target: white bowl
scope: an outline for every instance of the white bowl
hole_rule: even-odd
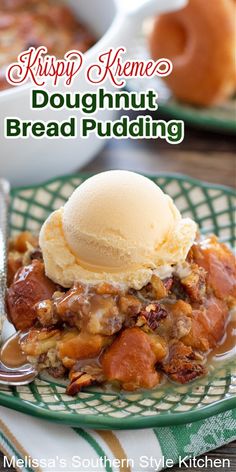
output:
[[[76,115],[79,119],[81,115],[79,111],[55,110],[48,109],[38,110],[30,110],[30,92],[31,86],[27,84],[0,92],[0,176],[7,178],[14,185],[21,185],[39,182],[57,175],[73,172],[88,163],[103,146],[105,141],[96,137],[82,139],[78,138],[72,139],[23,138],[9,139],[3,138],[4,121],[5,117],[14,117],[26,120],[66,120],[72,115]],[[135,33],[138,26],[145,15],[154,14],[179,8],[186,4],[186,0],[66,0],[77,16],[83,20],[100,39],[85,55],[85,61],[90,64],[98,57],[98,53],[112,46],[126,46]],[[67,91],[77,91],[81,92],[96,91],[96,86],[87,83],[82,72],[76,80],[73,86]],[[96,117],[100,120],[113,120],[115,116],[115,111],[102,110],[97,112]],[[108,90],[113,88],[110,83],[104,84]]]

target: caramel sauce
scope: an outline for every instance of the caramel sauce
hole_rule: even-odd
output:
[[[27,363],[27,359],[25,355],[23,353],[20,346],[20,340],[22,337],[22,333],[18,332],[7,340],[2,347],[0,351],[0,360],[6,367],[11,369],[18,368]]]
[[[20,346],[20,341],[25,334],[25,333],[18,332],[9,338],[2,347],[0,351],[0,360],[2,364],[1,369],[0,378],[13,381],[18,379],[18,377],[14,378],[14,376],[9,377],[9,373],[8,369],[17,369],[28,363],[26,357],[23,353]],[[225,330],[225,334],[221,342],[208,354],[207,364],[213,366],[218,364],[225,363],[228,359],[232,359],[236,354],[236,316],[232,316],[226,326]],[[84,359],[78,363],[81,367],[87,364],[88,359]],[[95,365],[100,366],[99,357],[92,359]],[[94,299],[94,306],[99,305],[98,300]],[[167,380],[161,383],[169,383]],[[21,377],[24,381],[24,376]],[[4,368],[5,365],[6,371]]]
[[[225,329],[225,334],[222,340],[218,346],[210,353],[210,360],[214,362],[224,361],[232,357],[232,356],[236,356],[236,318],[234,315],[229,321]]]

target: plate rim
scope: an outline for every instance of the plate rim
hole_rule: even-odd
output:
[[[178,180],[185,180],[190,183],[205,188],[209,188],[218,189],[224,191],[228,193],[236,196],[236,191],[233,187],[222,184],[214,183],[196,178],[192,177],[187,174],[175,172],[176,173],[170,172],[144,173],[143,172],[130,170],[130,172],[134,172],[147,177],[151,179],[164,178],[170,178]],[[16,195],[19,191],[26,191],[32,189],[36,189],[52,184],[56,181],[60,180],[64,182],[69,179],[78,178],[84,178],[86,179],[92,176],[102,172],[107,172],[111,170],[117,170],[115,169],[108,169],[110,170],[102,171],[78,172],[60,175],[53,177],[49,179],[36,184],[17,186],[12,187],[10,191],[11,197]],[[129,170],[127,169],[120,169],[123,170]]]
[[[214,415],[236,408],[236,394],[228,398],[224,398],[213,403],[194,410],[176,413],[165,412],[147,417],[135,415],[127,417],[117,418],[102,414],[101,415],[91,414],[69,413],[49,410],[45,408],[39,403],[35,404],[10,395],[0,391],[0,404],[8,408],[56,423],[63,424],[74,427],[82,426],[92,428],[113,430],[128,429],[136,429],[179,425],[202,420]],[[153,180],[159,178],[167,178],[184,181],[202,188],[209,188],[221,190],[227,194],[236,196],[236,191],[234,188],[219,184],[207,182],[179,173],[164,172],[149,174],[139,173]],[[97,173],[98,172],[78,172],[55,177],[41,183],[16,187],[11,188],[11,197],[15,197],[20,192],[25,190],[36,189],[47,186],[59,180],[65,182],[71,179],[81,178],[85,179]]]
[[[228,118],[224,119],[216,115],[215,116],[207,113],[207,110],[214,108],[214,105],[206,107],[199,107],[188,104],[174,98],[172,93],[170,99],[163,99],[158,102],[158,110],[151,113],[155,116],[159,109],[163,114],[174,118],[185,121],[189,126],[195,127],[199,129],[206,130],[217,133],[218,132],[232,136],[236,136],[236,122],[232,119]],[[133,87],[128,84],[127,83],[126,88],[129,91],[133,91]],[[170,90],[166,84],[165,85],[170,92]],[[227,101],[231,101],[230,99]]]
[[[174,99],[173,103],[164,102],[160,102],[158,105],[159,110],[176,118],[181,119],[185,121],[190,125],[195,126],[202,129],[206,129],[217,132],[226,133],[232,135],[236,135],[236,123],[232,120],[224,120],[215,116],[210,115],[201,113],[202,108],[196,108],[195,112],[195,109],[189,105],[183,104]],[[204,111],[207,109],[203,109]]]
[[[33,404],[26,400],[21,400],[17,398],[5,395],[0,391],[0,404],[10,409],[24,413],[34,417],[44,419],[52,422],[74,427],[82,426],[95,429],[114,430],[143,429],[147,428],[173,426],[186,424],[203,420],[213,416],[236,408],[236,395],[230,398],[223,399],[209,405],[207,405],[198,410],[191,410],[186,412],[176,413],[167,413],[154,415],[145,417],[135,415],[131,417],[115,418],[104,415],[85,414],[75,413],[65,413],[44,409],[42,406]]]

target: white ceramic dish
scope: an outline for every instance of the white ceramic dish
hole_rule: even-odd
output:
[[[0,127],[1,131],[0,152],[0,176],[7,178],[15,185],[20,185],[29,183],[33,184],[52,177],[74,171],[84,166],[100,149],[104,145],[104,140],[95,137],[91,139],[55,139],[51,140],[46,138],[35,139],[31,138],[25,139],[3,139],[4,119],[8,117],[18,117],[24,120],[66,120],[74,113],[64,110],[30,110],[30,85],[28,84],[0,92]],[[97,58],[99,52],[113,46],[127,46],[145,16],[180,8],[186,4],[186,0],[70,0],[66,1],[76,13],[100,39],[85,55],[85,61],[91,62]],[[70,90],[84,92],[90,89],[96,91],[96,86],[89,86],[82,73]],[[101,110],[97,114],[97,119],[102,120],[112,120],[116,116],[114,111]],[[106,87],[110,89],[111,85],[107,82]],[[75,115],[79,117],[79,112]]]

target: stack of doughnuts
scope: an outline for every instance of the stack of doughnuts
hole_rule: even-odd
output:
[[[149,38],[150,51],[154,60],[163,57],[169,58],[173,64],[173,73],[164,79],[175,97],[180,100],[196,106],[209,106],[221,103],[233,95],[236,90],[236,0],[189,0],[188,5],[183,9],[173,13],[165,14],[155,19],[154,26]]]

